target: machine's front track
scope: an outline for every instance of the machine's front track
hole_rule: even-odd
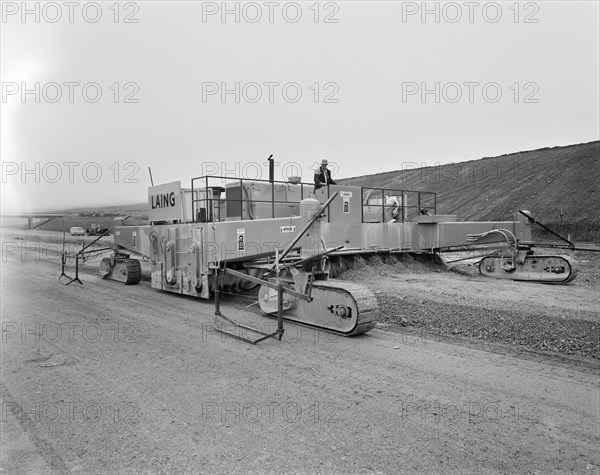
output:
[[[126,258],[116,258],[106,257],[101,260],[99,268],[99,273],[102,278],[117,281],[127,285],[140,283],[141,278],[141,268],[140,261],[136,259]]]
[[[314,281],[312,288],[312,300],[308,302],[303,300],[293,301],[287,298],[284,304],[284,319],[307,325],[345,336],[352,336],[368,332],[376,325],[379,314],[379,310],[375,296],[370,290],[363,286],[347,282],[327,280],[328,281]],[[264,312],[270,314],[277,314],[277,292],[267,286],[262,286],[259,291],[259,304]]]
[[[479,264],[479,270],[482,275],[494,278],[544,283],[564,284],[572,281],[577,277],[578,269],[574,260],[566,256],[553,255],[549,256],[533,255],[528,255],[522,263],[514,261],[511,257],[507,258],[497,257],[487,257],[481,260]]]

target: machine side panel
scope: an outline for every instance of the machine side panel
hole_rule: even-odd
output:
[[[149,236],[152,232],[153,226],[119,226],[114,228],[113,240],[116,246],[124,250],[131,251],[138,254],[151,257],[152,251],[152,247]]]
[[[301,217],[289,217],[287,218],[220,222],[206,227],[205,237],[206,241],[205,248],[207,262],[225,261],[246,261],[259,257],[273,254],[276,248],[283,248],[302,230]]]
[[[425,251],[430,251],[435,248],[454,246],[472,245],[472,242],[467,241],[467,235],[481,233],[494,229],[506,229],[514,233],[519,240],[526,241],[531,240],[531,226],[519,221],[509,222],[442,222],[420,223],[366,223],[358,224],[334,222],[322,223],[323,237],[329,247],[344,245],[347,249],[364,250],[375,250],[379,249]],[[505,242],[501,235],[493,234],[483,239],[478,243],[490,243]]]
[[[338,196],[331,203],[327,212],[329,223],[362,223],[362,193],[360,187],[345,185],[330,185],[328,190],[326,186],[315,191],[315,198],[322,203],[326,202],[329,197],[337,192]]]

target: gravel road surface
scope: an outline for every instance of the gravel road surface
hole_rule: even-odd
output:
[[[153,290],[145,280],[136,286],[125,286],[82,273],[83,285],[59,283],[60,266],[56,260],[2,254],[2,363],[1,367],[2,433],[2,473],[96,473],[109,474],[170,473],[553,473],[598,473],[600,455],[598,366],[514,355],[398,331],[396,326],[382,326],[361,337],[344,338],[287,323],[283,341],[268,340],[254,347],[214,332],[212,303]],[[225,300],[223,313],[266,330],[274,327],[274,321],[236,308],[238,302]],[[447,272],[436,279],[460,279],[464,277]]]

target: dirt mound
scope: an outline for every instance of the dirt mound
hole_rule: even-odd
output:
[[[422,254],[416,254],[402,253],[404,254],[372,255],[367,254],[355,256],[339,256],[330,258],[331,264],[330,277],[345,280],[359,280],[367,278],[388,277],[405,274],[439,272],[447,270],[443,262],[436,255]]]
[[[460,221],[479,220],[511,220],[518,209],[529,209],[536,218],[565,235],[569,232],[573,239],[598,242],[600,238],[600,218],[596,210],[600,200],[598,189],[600,181],[600,141],[563,147],[545,148],[471,161],[405,170],[400,170],[339,180],[344,184],[368,187],[437,192],[437,214],[457,214]]]

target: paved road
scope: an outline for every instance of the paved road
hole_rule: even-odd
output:
[[[509,473],[597,472],[599,466],[599,389],[597,373],[587,368],[499,354],[381,329],[351,340],[288,324],[284,341],[268,341],[253,347],[213,332],[212,303],[156,292],[145,281],[136,286],[124,286],[83,274],[84,285],[60,285],[58,262],[26,260],[10,255],[2,265],[2,473],[210,473],[257,472]],[[226,314],[265,328],[275,322],[236,310],[225,301]]]

